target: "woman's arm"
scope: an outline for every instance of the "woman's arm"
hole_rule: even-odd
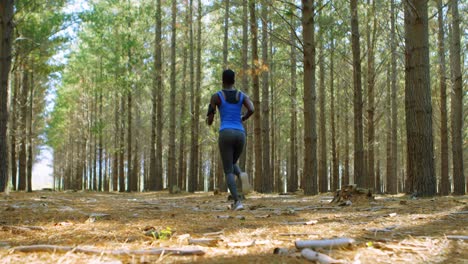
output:
[[[248,119],[254,112],[254,107],[252,102],[248,96],[244,94],[244,99],[243,104],[247,109],[247,113],[242,116],[242,121],[244,121]]]
[[[207,116],[206,119],[206,123],[211,126],[214,120],[214,116],[216,112],[216,108],[219,103],[219,97],[217,94],[213,94],[211,98],[210,102],[208,106]]]

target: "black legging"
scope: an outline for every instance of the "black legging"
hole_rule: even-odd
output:
[[[243,131],[231,129],[225,129],[219,132],[219,138],[218,142],[226,178],[228,187],[233,197],[237,202],[238,198],[237,188],[235,180],[235,175],[239,176],[241,172],[239,166],[236,164],[243,150],[245,143],[246,139],[245,134]]]

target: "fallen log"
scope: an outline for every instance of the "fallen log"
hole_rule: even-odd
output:
[[[299,240],[295,241],[295,244],[296,248],[300,249],[307,248],[327,248],[340,247],[344,247],[352,245],[355,241],[354,239],[348,238],[338,238],[336,239],[314,240]]]
[[[180,255],[202,255],[206,253],[202,250],[196,247],[186,248],[155,248],[139,250],[121,249],[113,250],[101,249],[82,247],[62,246],[54,245],[31,245],[29,246],[20,246],[12,248],[10,252],[22,252],[26,253],[35,252],[46,252],[61,253],[72,252],[90,254],[95,254],[99,255],[103,254],[116,255],[159,255],[163,254]]]
[[[314,251],[310,249],[306,248],[301,251],[301,255],[306,259],[310,261],[315,261],[321,264],[344,263],[342,261],[333,259],[327,255],[317,252]]]

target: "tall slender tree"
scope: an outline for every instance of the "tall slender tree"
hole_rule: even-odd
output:
[[[367,0],[368,9],[366,26],[367,28],[366,32],[367,52],[367,136],[368,134],[367,142],[368,152],[366,180],[367,184],[367,187],[371,187],[376,189],[375,178],[375,164],[374,160],[375,156],[374,152],[375,138],[375,90],[375,48],[377,28],[377,18],[375,10],[376,1]],[[371,24],[371,17],[373,21]]]
[[[8,180],[8,159],[9,155],[8,146],[8,138],[7,134],[9,113],[8,110],[8,98],[9,76],[12,58],[11,55],[13,30],[14,26],[13,22],[14,10],[14,0],[8,0],[0,2],[0,82],[0,192],[4,192],[7,186]]]
[[[159,129],[162,122],[162,90],[162,50],[161,43],[162,25],[161,0],[156,0],[156,9],[155,20],[156,28],[155,32],[154,71],[154,81],[152,91],[152,117],[151,130],[150,171],[149,190],[157,191],[162,189],[162,166],[160,156],[162,156],[162,145],[160,141],[162,129]]]
[[[303,169],[304,185],[303,187],[305,195],[314,195],[318,193],[317,184],[317,144],[316,121],[316,113],[315,70],[316,66],[315,61],[314,14],[314,0],[302,0],[302,16],[304,56],[304,153],[304,171]]]
[[[396,194],[398,191],[398,176],[397,172],[398,160],[398,123],[397,92],[397,60],[396,37],[396,17],[397,17],[395,5],[395,0],[390,0],[390,17],[391,25],[390,36],[391,58],[391,120],[391,157],[390,161],[391,165],[391,172],[387,174],[387,192],[391,194]]]
[[[193,0],[190,0],[189,5],[189,44],[190,50],[189,57],[190,81],[191,113],[191,130],[190,159],[190,163],[188,181],[188,188],[189,192],[194,192],[198,186],[197,179],[197,175],[198,171],[195,163],[197,162],[196,146],[198,138],[195,137],[196,124],[195,121],[195,112],[196,94],[195,81],[194,58],[194,53],[193,18]]]
[[[196,171],[197,185],[197,190],[202,191],[204,184],[204,180],[202,179],[201,168],[201,147],[199,142],[200,132],[200,112],[201,94],[202,72],[202,59],[201,55],[202,43],[202,4],[201,0],[198,0],[197,9],[197,44],[196,53],[197,59],[196,76],[196,81],[195,94],[196,92],[195,101],[195,129],[193,132],[195,140],[195,147],[194,151],[195,155],[194,161],[199,161],[194,164],[194,171]]]
[[[295,192],[298,188],[298,176],[297,172],[298,168],[297,145],[297,59],[296,38],[295,29],[291,27],[290,34],[290,39],[291,43],[290,48],[290,62],[291,60],[290,77],[291,82],[290,85],[290,111],[291,115],[290,122],[290,130],[289,141],[290,145],[289,162],[289,167],[287,185],[287,190],[290,192]],[[294,19],[292,15],[291,24]],[[292,11],[293,15],[294,13],[293,9]]]
[[[452,105],[452,158],[453,168],[454,190],[454,194],[459,195],[465,195],[465,180],[463,166],[463,139],[462,135],[463,123],[463,98],[464,94],[463,89],[463,84],[461,66],[461,55],[460,32],[460,18],[458,8],[458,0],[451,0],[450,3],[452,18],[451,55],[451,65],[453,90],[451,103]]]
[[[318,56],[319,74],[319,110],[320,108],[319,117],[319,159],[318,172],[319,188],[319,192],[324,193],[328,191],[328,173],[327,150],[326,121],[325,108],[325,98],[326,94],[325,89],[325,58],[324,51],[325,47],[324,34],[324,25],[320,25],[317,41],[319,52]],[[319,6],[321,7],[323,3],[319,2]],[[320,15],[322,16],[323,12],[321,10]]]
[[[269,99],[269,70],[270,72],[268,53],[269,53],[268,44],[268,5],[263,3],[261,8],[262,34],[262,109],[262,156],[262,175],[262,191],[265,193],[271,193],[273,190],[273,181],[274,183],[273,174],[271,169],[270,150],[270,123],[269,116],[270,118]]]
[[[364,159],[363,136],[363,123],[362,110],[363,106],[362,97],[361,72],[361,60],[359,27],[358,8],[357,0],[350,0],[351,20],[351,39],[353,58],[353,81],[354,93],[353,102],[354,124],[354,176],[355,184],[364,187],[368,185],[365,176]]]
[[[432,117],[432,112],[430,88],[429,62],[428,11],[428,2],[424,0],[410,0],[405,3],[405,95],[406,130],[407,134],[407,190],[411,193],[423,196],[430,196],[435,194],[436,190],[436,184],[434,171],[433,152]]]
[[[331,100],[330,104],[331,104],[330,108],[331,121],[330,119],[331,124],[332,158],[332,165],[331,176],[332,182],[331,187],[331,191],[336,191],[339,186],[339,166],[337,146],[337,139],[335,118],[336,114],[335,105],[335,100],[334,69],[334,50],[335,48],[334,39],[330,39],[330,88]]]
[[[440,121],[441,125],[440,130],[440,143],[441,171],[440,178],[441,176],[440,194],[444,195],[448,195],[450,190],[449,179],[449,167],[448,144],[447,105],[446,82],[446,68],[445,51],[444,40],[445,36],[444,27],[444,20],[443,13],[442,0],[437,0],[438,20],[438,36],[437,40],[439,61],[438,68],[439,82],[440,104]]]
[[[256,0],[249,0],[250,2],[249,6],[250,14],[251,39],[252,65],[252,80],[253,96],[252,100],[255,108],[260,110],[260,99],[259,74],[258,42],[258,30],[256,14]],[[263,191],[262,187],[264,174],[262,172],[263,167],[262,162],[262,146],[261,123],[261,114],[257,112],[254,116],[254,139],[255,172],[255,182],[254,186],[255,190],[261,192]]]
[[[173,194],[173,187],[177,184],[176,167],[176,161],[175,157],[176,153],[176,144],[175,146],[176,131],[175,127],[176,127],[176,111],[171,111],[169,115],[170,116],[169,139],[168,166],[167,175],[169,192]],[[170,84],[171,88],[170,93],[170,109],[176,109],[176,68],[176,32],[177,4],[176,0],[172,0],[172,8],[171,6],[172,17],[171,30],[172,28],[171,39],[171,67]]]
[[[224,20],[224,30],[223,49],[223,68],[226,69],[228,68],[228,42],[229,26],[230,4],[230,0],[224,0],[225,7]]]

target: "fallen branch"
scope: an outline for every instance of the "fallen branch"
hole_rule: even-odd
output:
[[[354,239],[348,238],[337,238],[337,239],[315,240],[301,240],[295,241],[295,244],[296,248],[300,249],[305,248],[325,248],[340,247],[344,247],[349,246],[355,242]]]
[[[221,240],[217,239],[213,239],[209,238],[207,239],[188,239],[188,244],[191,245],[198,245],[212,247],[217,246],[219,241]]]
[[[316,220],[311,220],[309,221],[304,221],[290,222],[286,222],[283,224],[288,225],[313,225],[319,222]]]
[[[277,235],[282,236],[303,236],[314,235],[318,235],[318,233],[281,233]]]
[[[89,254],[94,254],[101,255],[99,254],[120,255],[158,255],[162,254],[183,255],[202,255],[206,253],[200,249],[196,248],[156,248],[140,250],[121,249],[115,250],[97,249],[81,247],[62,246],[54,245],[31,245],[29,246],[21,246],[15,247],[10,250],[13,252],[23,252],[27,253],[32,252],[51,252],[60,253],[73,252]]]
[[[322,264],[340,263],[344,263],[342,261],[336,260],[332,258],[327,255],[313,251],[313,250],[306,248],[301,251],[301,255],[305,258],[310,261],[315,261]]]
[[[447,239],[458,240],[468,240],[468,236],[456,235],[447,235],[447,237],[446,235]]]

